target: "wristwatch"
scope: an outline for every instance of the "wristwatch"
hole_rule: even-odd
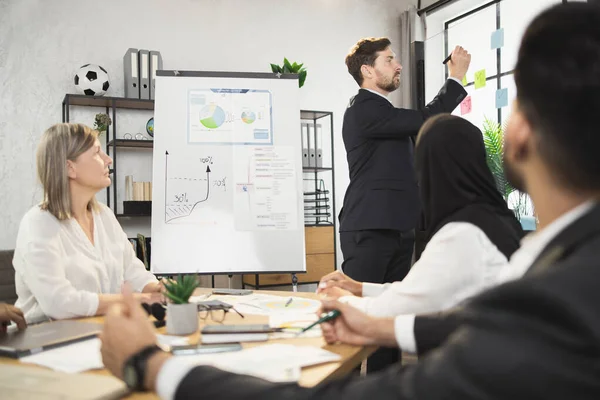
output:
[[[144,389],[144,383],[146,372],[147,362],[150,356],[159,351],[163,350],[155,344],[146,347],[130,357],[125,363],[123,369],[123,379],[130,390],[141,391]]]

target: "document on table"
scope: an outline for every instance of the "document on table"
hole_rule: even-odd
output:
[[[326,350],[312,346],[300,346],[280,344],[268,344],[247,349],[241,351],[219,354],[218,357],[213,354],[182,356],[178,356],[185,362],[195,365],[210,365],[220,369],[236,373],[255,376],[275,382],[289,382],[299,380],[301,368],[340,360],[341,356]]]
[[[79,373],[87,370],[100,369],[104,368],[100,352],[101,343],[98,338],[91,339],[52,349],[20,358],[21,363],[30,363],[40,365],[58,371],[69,373]]]
[[[42,366],[58,371],[69,373],[79,373],[84,371],[104,368],[100,351],[101,343],[97,337],[48,350],[35,354],[20,358],[20,362],[34,364]],[[181,345],[188,345],[188,338],[184,337],[161,335],[157,335],[158,343],[164,346]]]

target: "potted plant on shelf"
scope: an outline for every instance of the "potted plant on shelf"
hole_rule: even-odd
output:
[[[195,289],[199,286],[199,281],[195,275],[179,275],[176,280],[169,279],[164,281],[165,291],[165,296],[170,300],[167,305],[167,333],[177,335],[187,335],[198,331],[198,313],[197,304],[188,302]]]
[[[508,182],[504,173],[503,162],[503,150],[504,138],[503,127],[498,123],[485,117],[482,131],[486,152],[487,164],[493,175],[498,189],[506,201],[509,202],[509,197],[513,192],[517,195],[515,200],[511,201],[516,218],[522,223],[524,229],[530,230],[535,229],[535,217],[526,215],[529,203],[526,194],[518,191]],[[533,227],[531,225],[533,220]]]
[[[306,69],[302,66],[305,64],[290,63],[287,58],[284,58],[282,67],[281,65],[271,63],[270,65],[273,73],[282,74],[288,73],[299,74],[299,87],[301,88],[304,84],[306,79],[307,73]]]
[[[98,131],[100,135],[107,131],[108,126],[112,125],[112,121],[108,114],[102,113],[100,113],[95,115],[94,128]]]

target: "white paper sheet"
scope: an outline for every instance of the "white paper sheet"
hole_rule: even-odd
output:
[[[101,357],[100,351],[101,343],[98,338],[83,341],[60,347],[48,350],[32,355],[26,356],[19,359],[24,363],[30,363],[40,365],[58,371],[69,373],[78,373],[89,370],[104,368]]]
[[[340,360],[339,355],[320,348],[309,346],[301,346],[278,344],[267,344],[240,351],[226,353],[222,353],[217,357],[213,354],[185,356],[177,356],[182,358],[182,362],[188,362],[195,365],[210,365],[227,371],[260,377],[267,380],[279,382],[286,381],[297,381],[300,376],[300,368]]]

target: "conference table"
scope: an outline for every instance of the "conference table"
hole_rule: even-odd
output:
[[[350,373],[366,358],[375,351],[376,346],[357,346],[342,344],[329,345],[320,337],[268,340],[267,344],[280,343],[307,346],[313,346],[325,349],[341,356],[340,361],[302,368],[299,384],[306,387],[310,387],[326,381],[342,377]],[[228,312],[223,324],[269,324],[268,316],[244,314],[244,318],[233,312]],[[293,296],[319,300],[316,293],[273,291],[254,291],[257,293],[287,297]],[[142,400],[159,399],[155,393],[141,392],[143,393],[133,393],[123,398],[130,400]],[[0,356],[0,364],[18,364],[20,361]],[[190,344],[198,343],[201,335],[197,332],[188,336]],[[103,323],[103,316],[80,319],[87,322]],[[91,374],[111,375],[107,369],[84,372]],[[265,344],[265,342],[256,342],[252,343],[242,343],[244,349]],[[210,293],[211,289],[201,288],[196,290],[195,295]],[[200,319],[200,330],[206,324],[216,324],[207,317],[206,321]],[[157,333],[166,334],[166,327],[157,328]]]

